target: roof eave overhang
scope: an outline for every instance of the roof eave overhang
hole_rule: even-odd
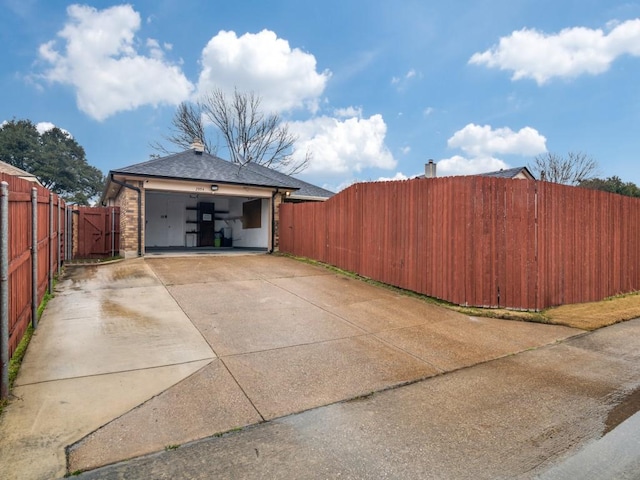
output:
[[[104,205],[109,199],[113,199],[117,197],[122,187],[111,180],[115,177],[122,181],[133,180],[148,180],[155,179],[159,181],[180,182],[184,184],[203,184],[216,184],[222,186],[227,185],[230,187],[246,187],[265,190],[272,192],[288,192],[293,195],[300,187],[277,185],[266,185],[242,182],[236,182],[222,181],[207,179],[192,179],[181,177],[164,176],[133,173],[118,171],[110,171],[107,177],[107,181],[102,195],[99,202]]]
[[[249,187],[285,190],[295,191],[299,190],[299,187],[288,185],[259,184],[239,181],[237,182],[227,180],[223,180],[203,178],[190,178],[170,176],[133,173],[118,171],[111,171],[109,178],[111,178],[111,174],[122,177],[131,178],[143,178],[148,179],[152,178],[157,179],[174,181],[193,182],[221,184],[241,186],[251,186]]]

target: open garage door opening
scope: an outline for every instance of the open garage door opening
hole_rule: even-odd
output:
[[[171,249],[253,249],[268,251],[269,246],[270,218],[270,198],[173,193],[145,191],[145,250],[149,252]]]

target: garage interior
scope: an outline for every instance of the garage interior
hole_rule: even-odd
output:
[[[194,194],[145,191],[145,249],[220,249],[243,248],[268,250],[270,226],[269,215],[271,198],[230,196],[198,193]]]

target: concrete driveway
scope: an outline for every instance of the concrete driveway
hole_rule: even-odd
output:
[[[111,265],[69,268],[35,333],[14,390],[15,397],[0,421],[0,454],[9,478],[52,478],[71,472],[93,468],[293,414],[349,400],[557,342],[584,332],[564,327],[468,317],[425,302],[287,258],[267,255],[205,256],[139,259]]]

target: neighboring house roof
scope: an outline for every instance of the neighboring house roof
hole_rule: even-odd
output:
[[[525,179],[536,180],[535,176],[529,171],[527,167],[516,167],[514,168],[506,169],[502,169],[498,171],[477,174],[475,175],[481,176],[485,176],[501,178],[518,179]],[[415,177],[416,178],[425,178],[425,174],[422,174]]]
[[[3,173],[19,177],[19,178],[36,183],[41,186],[41,184],[34,174],[32,174],[12,165],[2,161],[0,161],[0,173]]]
[[[481,176],[485,176],[501,178],[523,178],[528,179],[535,180],[535,178],[531,172],[529,171],[527,167],[517,167],[513,168],[507,169],[502,169],[498,171],[491,172],[479,174]]]
[[[177,179],[247,185],[294,190],[292,198],[327,199],[334,193],[295,178],[260,165],[249,163],[243,166],[238,165],[205,152],[199,153],[193,150],[188,150],[183,152],[112,170],[110,173],[136,175],[148,177]]]

